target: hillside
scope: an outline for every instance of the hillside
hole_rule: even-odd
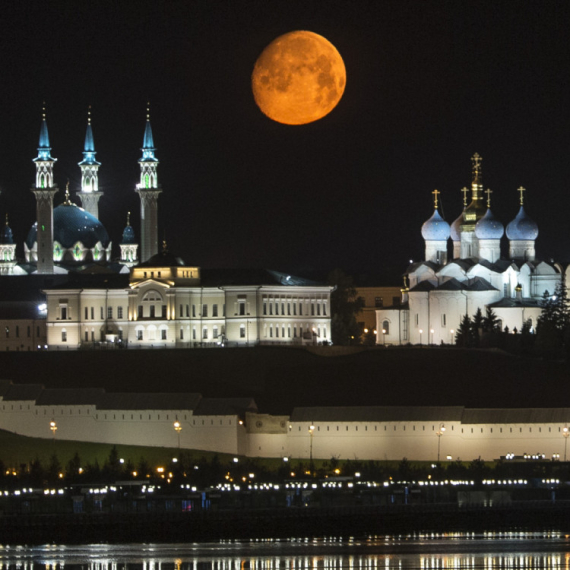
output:
[[[492,350],[464,350],[438,347],[374,349],[333,357],[320,356],[302,349],[271,347],[245,349],[214,349],[20,353],[6,352],[0,354],[0,378],[12,380],[17,383],[41,383],[48,387],[104,387],[107,391],[198,392],[207,397],[254,396],[261,412],[289,414],[294,406],[435,405],[464,405],[470,407],[570,407],[569,370],[566,363],[523,358]]]

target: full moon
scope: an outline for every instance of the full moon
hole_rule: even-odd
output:
[[[308,31],[293,31],[277,38],[264,49],[255,64],[252,76],[252,88],[255,100],[262,112],[272,120],[289,125],[298,125],[313,122],[322,118],[333,110],[343,95],[346,82],[346,72],[343,60],[336,48],[322,36]]]

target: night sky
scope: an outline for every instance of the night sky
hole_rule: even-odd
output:
[[[541,258],[570,261],[569,195],[570,177],[570,3],[549,1],[365,1],[253,0],[70,2],[12,2],[3,5],[0,62],[0,217],[8,211],[21,257],[26,234],[35,219],[34,180],[42,101],[46,100],[48,124],[60,204],[68,177],[72,191],[78,191],[87,108],[91,104],[101,192],[100,216],[117,249],[128,209],[138,236],[139,200],[133,189],[138,180],[147,99],[151,104],[151,117],[163,190],[159,203],[159,233],[187,263],[208,267],[262,267],[290,271],[340,267],[350,271],[403,271],[409,260],[424,256],[420,225],[433,213],[432,190],[440,189],[444,216],[450,224],[462,211],[461,187],[471,185],[471,157],[476,151],[483,156],[483,184],[493,190],[493,211],[505,225],[518,213],[518,186],[526,186],[526,210],[540,226],[536,252]],[[310,125],[288,126],[271,121],[260,112],[252,97],[250,78],[255,61],[267,44],[280,35],[300,28],[321,34],[337,47],[347,68],[347,86],[341,102],[329,116]]]

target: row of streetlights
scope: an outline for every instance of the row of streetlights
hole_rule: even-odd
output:
[[[454,329],[450,329],[450,344],[453,344],[455,330]],[[429,344],[433,344],[434,336],[434,330],[433,328],[429,330],[431,337],[430,335],[431,342],[427,343]],[[420,339],[420,345],[422,345],[422,339],[423,329],[419,329]]]

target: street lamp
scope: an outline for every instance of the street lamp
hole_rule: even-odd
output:
[[[56,422],[53,420],[49,423],[50,427],[49,429],[52,431],[53,436],[53,440],[55,443],[55,435],[58,428]]]
[[[177,433],[178,439],[178,447],[180,450],[181,445],[180,444],[180,434],[182,427],[179,421],[175,421],[173,425],[174,429]]]
[[[419,330],[420,338],[420,347],[422,344],[422,338],[423,330],[421,329]]]
[[[386,329],[382,329],[383,339],[383,344],[385,347],[385,339]]]
[[[438,438],[438,443],[437,460],[439,464],[440,458],[440,450],[441,436],[445,433],[446,429],[443,424],[440,424],[439,428],[436,434]]]
[[[433,345],[434,335],[434,330],[433,327],[430,331],[431,335],[431,343],[429,343]]]
[[[454,342],[454,331],[455,333],[454,329],[450,329],[450,334],[451,336],[450,340],[450,344],[453,344]]]
[[[310,439],[310,465],[311,475],[313,472],[313,435],[315,427],[312,423],[308,429],[309,429]]]
[[[567,460],[567,446],[568,438],[570,434],[569,428],[565,425],[565,426],[562,431],[562,434],[565,439],[564,459],[564,462],[568,461]]]

